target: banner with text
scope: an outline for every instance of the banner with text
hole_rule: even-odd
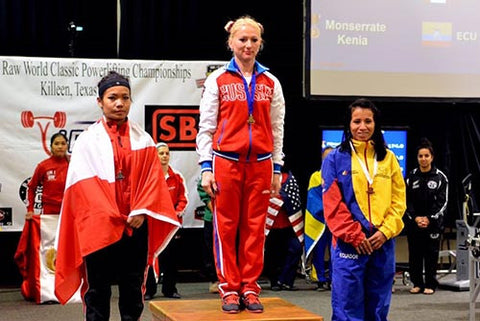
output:
[[[171,165],[184,175],[188,190],[189,203],[184,220],[184,227],[200,227],[204,223],[194,218],[194,209],[201,204],[195,187],[201,174],[195,149],[195,139],[198,127],[198,108],[204,80],[209,73],[225,63],[221,61],[166,61],[60,58],[8,57],[0,57],[0,88],[2,119],[0,130],[0,149],[3,154],[3,159],[0,163],[0,231],[22,231],[26,209],[27,184],[34,171],[37,164],[50,156],[50,137],[55,133],[61,131],[68,137],[70,143],[69,154],[77,137],[87,127],[101,117],[102,113],[97,104],[97,85],[100,79],[112,69],[130,78],[132,93],[132,105],[129,118],[141,124],[152,136],[155,142],[163,141],[169,144],[171,151]],[[41,189],[37,189],[35,208],[39,211],[41,204]]]

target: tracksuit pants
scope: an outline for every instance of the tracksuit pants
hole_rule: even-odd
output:
[[[395,239],[387,240],[380,249],[376,250],[370,255],[359,255],[351,245],[337,239],[335,246],[332,246],[332,263],[333,267],[332,276],[332,321],[387,321],[388,312],[390,306],[392,285],[395,273]]]
[[[438,282],[436,278],[437,270],[437,265],[439,257],[440,239],[440,234],[436,234],[437,238],[431,238],[429,231],[418,231],[408,232],[407,235],[409,254],[409,268],[411,281],[415,287],[420,287],[421,289],[428,288],[435,290],[438,286]],[[425,272],[425,277],[424,279],[423,272]]]
[[[216,182],[218,186],[218,191],[214,200],[214,246],[216,270],[219,281],[219,290],[222,297],[233,293],[241,295],[251,292],[256,294],[260,293],[260,286],[256,283],[263,270],[263,255],[265,239],[265,224],[270,195],[273,167],[271,159],[252,162],[228,160],[214,155],[213,168]]]

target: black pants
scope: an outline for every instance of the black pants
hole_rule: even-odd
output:
[[[151,265],[148,270],[148,273],[146,282],[146,286],[145,295],[149,295],[152,297],[156,294],[157,290],[157,283],[155,277],[154,271]]]
[[[109,320],[110,312],[111,286],[116,283],[118,284],[119,294],[119,301],[118,305],[122,321],[135,321],[139,320],[144,308],[142,288],[147,261],[148,242],[147,221],[141,227],[134,231],[131,237],[124,235],[120,241],[89,255],[85,257],[85,261],[87,273],[88,289],[83,298],[86,308],[86,321],[104,321]]]
[[[179,244],[181,236],[181,230],[178,230],[175,236],[171,240],[165,249],[159,254],[158,260],[160,271],[162,275],[162,293],[166,296],[170,296],[174,293],[177,293],[178,291],[176,287],[178,268]]]
[[[276,229],[271,229],[266,239],[265,250],[264,272],[269,279],[272,286],[278,283],[278,282],[289,286],[293,286],[303,250],[302,246],[291,226],[286,228]]]
[[[203,268],[203,272],[208,281],[213,282],[217,282],[217,277],[215,265],[213,243],[213,225],[211,221],[204,221],[203,236],[204,237],[203,242],[202,252]]]
[[[428,230],[418,231],[418,229],[415,231],[409,231],[407,235],[409,254],[409,268],[411,280],[414,286],[415,287],[435,289],[437,288],[438,284],[436,277],[437,265],[439,256],[440,238],[440,234],[434,234],[439,236],[432,239]],[[425,272],[425,279],[423,276],[423,272]]]

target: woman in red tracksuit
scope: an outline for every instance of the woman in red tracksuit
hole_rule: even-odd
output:
[[[56,301],[53,293],[54,289],[54,278],[49,274],[42,274],[42,270],[49,266],[46,252],[52,252],[55,234],[54,228],[48,228],[48,226],[56,226],[56,218],[60,214],[69,163],[69,156],[67,155],[68,141],[65,135],[60,132],[51,136],[51,156],[39,163],[36,167],[33,175],[28,184],[27,199],[27,212],[25,216],[26,221],[15,254],[15,259],[22,277],[21,293],[26,300],[31,300],[37,303],[43,303],[49,301]],[[42,188],[41,206],[38,210],[38,214],[47,215],[51,224],[41,223],[40,216],[32,217],[35,213],[35,200],[38,187]]]
[[[174,208],[181,224],[184,212],[188,204],[187,191],[183,176],[169,165],[170,159],[170,151],[168,146],[165,142],[161,142],[156,145],[157,151],[168,188]],[[178,242],[181,237],[181,230],[179,230],[169,243],[163,252],[159,255],[158,260],[160,271],[162,275],[162,292],[165,297],[178,299],[182,298],[176,287],[178,255]],[[152,267],[150,267],[148,273],[146,285],[145,300],[149,300],[153,298],[157,290],[157,285]]]
[[[51,151],[52,155],[38,164],[32,177],[28,184],[27,202],[27,210],[26,219],[30,219],[34,213],[34,209],[36,192],[37,187],[42,186],[42,214],[59,214],[63,197],[69,161],[69,156],[67,155],[68,143],[66,136],[62,133],[57,133],[51,136]]]
[[[200,119],[197,140],[197,150],[202,170],[202,187],[213,198],[214,210],[214,247],[216,266],[219,283],[219,291],[222,298],[222,311],[229,313],[239,313],[241,304],[250,312],[263,312],[263,307],[258,298],[260,287],[257,282],[263,268],[264,233],[266,216],[269,200],[272,195],[277,195],[280,189],[281,166],[283,165],[283,131],[285,104],[281,86],[277,78],[270,73],[267,68],[257,62],[255,58],[262,46],[263,26],[250,17],[241,17],[235,21],[231,21],[224,27],[229,34],[228,45],[234,56],[227,65],[215,71],[207,78],[200,106]]]

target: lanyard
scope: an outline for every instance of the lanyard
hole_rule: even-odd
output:
[[[355,155],[361,166],[363,172],[369,184],[370,187],[373,183],[374,178],[377,172],[378,166],[378,162],[376,158],[376,152],[374,155],[374,163],[373,176],[371,176],[365,163],[358,155],[355,150],[351,141],[349,142],[352,151]]]
[[[124,177],[122,170],[122,157],[117,144],[121,144],[121,139],[118,132],[119,130],[117,123],[112,126],[116,126],[115,132],[117,135],[111,132],[111,130],[103,118],[102,117],[102,122],[110,138],[113,150],[114,162],[114,166],[116,167],[118,166],[115,176],[116,181],[117,180],[121,180],[125,178]],[[118,138],[117,142],[114,141],[115,138]]]
[[[256,75],[255,70],[253,70],[250,85],[250,90],[247,82],[245,78],[241,72],[235,60],[233,60],[233,64],[235,68],[242,76],[243,83],[247,98],[248,109],[249,117],[247,122],[250,124],[256,123],[253,117],[254,98],[256,85]]]

